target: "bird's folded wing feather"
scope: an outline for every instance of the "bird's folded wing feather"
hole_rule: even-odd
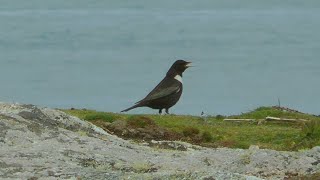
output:
[[[135,104],[142,102],[144,102],[157,99],[160,98],[168,96],[172,94],[174,94],[180,91],[180,84],[175,81],[166,80],[164,84],[164,80],[163,80],[148,94],[145,98]]]

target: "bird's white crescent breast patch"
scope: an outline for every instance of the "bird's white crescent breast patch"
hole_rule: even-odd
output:
[[[177,75],[173,78],[175,79],[182,83],[183,81],[182,82],[182,77],[179,75]]]

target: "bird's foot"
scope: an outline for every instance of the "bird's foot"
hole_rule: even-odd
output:
[[[162,109],[159,109],[159,115],[170,115],[169,110],[170,109],[165,109],[165,114],[162,114]]]

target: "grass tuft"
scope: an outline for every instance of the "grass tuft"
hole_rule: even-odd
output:
[[[143,116],[132,116],[127,119],[127,124],[131,127],[140,128],[144,128],[150,126],[154,126],[155,124],[153,120],[147,117]]]
[[[108,122],[113,122],[115,119],[115,117],[109,114],[99,112],[99,113],[85,115],[84,119],[90,121],[96,120],[100,120]]]
[[[299,140],[298,139],[297,143],[294,143],[292,148],[293,150],[297,150],[305,148],[311,148],[315,146],[316,145],[320,145],[320,121],[318,120],[311,120],[311,121],[304,124],[300,133]]]
[[[200,131],[198,128],[192,127],[186,127],[185,129],[184,127],[183,134],[184,136],[188,137],[192,137],[197,135],[201,132]]]
[[[211,142],[213,139],[213,137],[210,132],[206,131],[204,131],[201,136],[202,141],[205,142]]]
[[[320,139],[320,121],[318,120],[312,120],[309,122],[305,123],[305,124],[302,129],[302,136],[306,137],[307,138],[316,139]]]

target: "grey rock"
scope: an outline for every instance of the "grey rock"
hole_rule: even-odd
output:
[[[68,115],[58,110],[27,105],[0,103],[0,179],[208,179],[245,179],[249,180],[266,179],[284,179],[288,174],[301,175],[308,175],[320,172],[320,147],[300,152],[282,152],[260,149],[254,146],[248,150],[221,148],[213,149],[196,146],[182,142],[158,141],[152,141],[152,144],[140,144],[122,139],[110,134],[90,123]]]

